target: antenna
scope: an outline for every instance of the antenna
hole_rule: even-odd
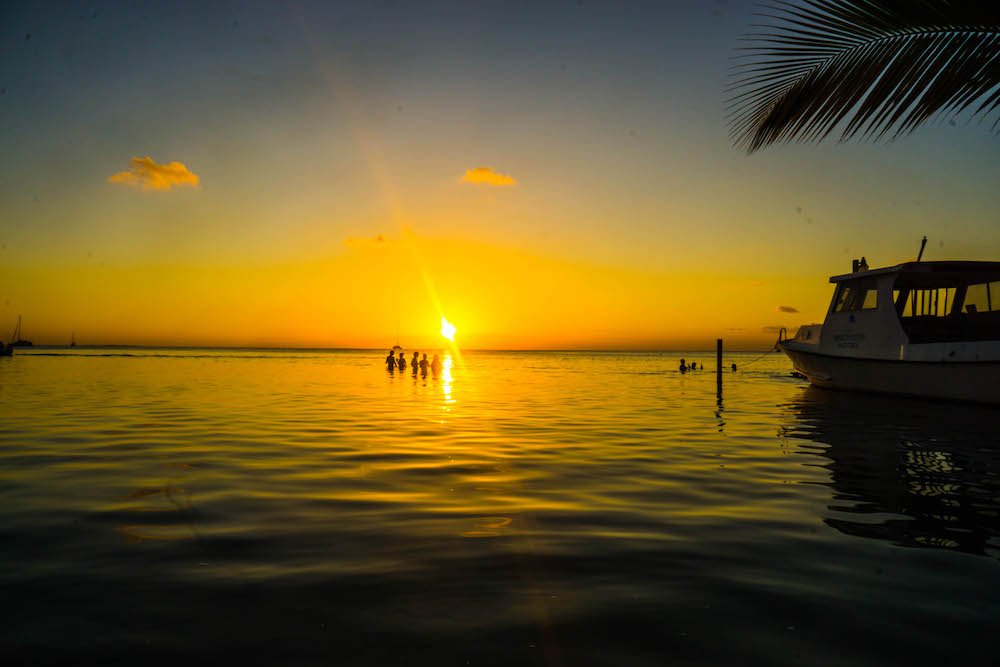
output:
[[[927,237],[923,236],[920,247],[920,248],[916,262],[920,262],[927,242]]]

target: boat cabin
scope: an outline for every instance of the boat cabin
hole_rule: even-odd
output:
[[[835,289],[824,323],[801,326],[793,339],[779,341],[778,346],[788,355],[797,371],[807,377],[811,384],[822,387],[995,404],[1000,406],[1000,262],[937,261],[933,262],[912,262],[867,271],[861,261],[852,273],[830,277]]]
[[[830,354],[904,359],[916,351],[912,346],[988,342],[1000,341],[1000,262],[952,261],[910,262],[891,267],[858,271],[829,278],[836,287],[823,325],[806,328],[795,339],[818,345],[821,351]],[[973,352],[966,346],[949,345],[947,353],[952,356],[957,352]]]

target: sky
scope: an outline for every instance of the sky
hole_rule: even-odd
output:
[[[709,349],[720,336],[734,349],[765,350],[781,328],[822,320],[832,291],[827,277],[849,271],[851,259],[864,255],[873,268],[913,258],[925,233],[928,259],[1000,259],[1000,139],[985,125],[930,126],[888,144],[840,143],[777,145],[749,156],[732,147],[725,118],[727,71],[753,18],[753,2],[733,0],[634,2],[372,2],[156,3],[3,3],[0,14],[0,338],[23,316],[23,334],[38,344],[107,344],[344,347],[428,346],[440,344],[440,317],[455,323],[460,347],[511,349]]]

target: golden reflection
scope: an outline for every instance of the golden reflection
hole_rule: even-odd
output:
[[[473,529],[461,532],[461,537],[472,538],[496,537],[502,535],[501,530],[507,527],[512,523],[512,519],[507,517],[485,517],[478,520]]]
[[[452,397],[453,377],[452,373],[453,363],[453,359],[451,355],[446,353],[443,357],[441,377],[442,383],[442,390],[446,404],[450,404],[455,402]]]

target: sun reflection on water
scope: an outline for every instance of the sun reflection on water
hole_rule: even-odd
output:
[[[446,405],[450,405],[456,401],[452,396],[453,380],[452,370],[453,366],[453,359],[451,355],[446,353],[443,357],[441,377],[442,384],[441,385]]]

